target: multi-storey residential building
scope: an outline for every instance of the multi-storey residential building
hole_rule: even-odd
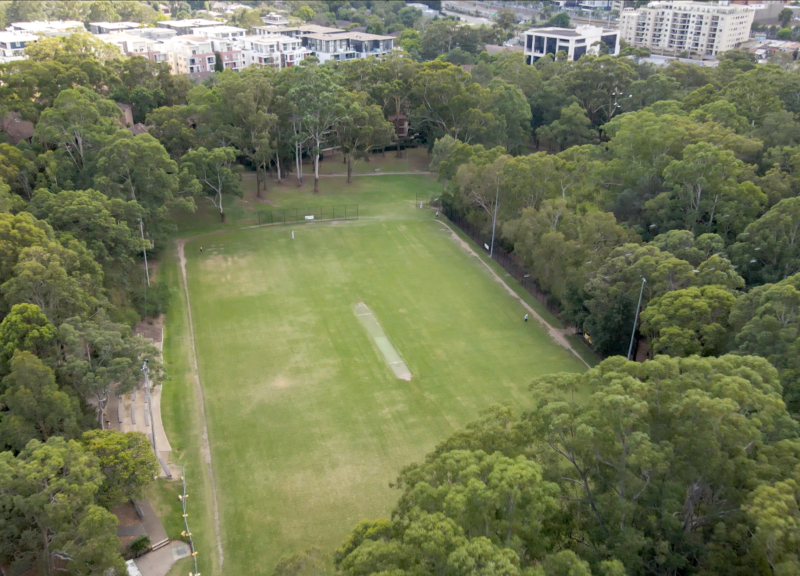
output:
[[[164,49],[164,44],[157,40],[137,35],[126,33],[120,33],[118,34],[108,34],[103,36],[103,41],[109,43],[119,46],[123,54],[127,56],[142,56],[154,62],[169,62],[168,56]]]
[[[321,63],[331,60],[349,60],[357,58],[365,58],[371,56],[382,56],[392,50],[394,38],[390,36],[386,36],[363,33],[337,31],[337,33],[325,34],[308,34],[301,37],[303,43]]]
[[[272,25],[255,27],[255,31],[257,35],[281,35],[299,37],[305,36],[311,34],[322,34],[341,33],[346,31],[341,29],[311,24],[310,25],[290,26],[282,26]]]
[[[52,36],[70,34],[76,32],[86,32],[83,22],[77,21],[68,21],[54,20],[52,21],[42,21],[22,22],[12,23],[6,29],[11,32],[26,32],[32,34],[42,34],[48,36]]]
[[[245,66],[268,66],[280,69],[295,65],[312,52],[303,46],[300,38],[276,35],[263,36],[255,35],[237,39],[245,60]]]
[[[553,27],[536,28],[525,31],[525,40],[524,51],[526,63],[532,64],[547,54],[555,55],[558,51],[565,51],[569,60],[577,60],[585,54],[599,55],[602,47],[606,46],[609,54],[618,55],[620,48],[618,31],[592,26],[580,26],[574,29]]]
[[[623,38],[631,45],[670,52],[689,52],[707,56],[715,56],[720,53],[734,48],[749,38],[749,33],[754,17],[754,11],[749,7],[741,5],[711,2],[699,2],[683,0],[664,0],[654,2],[638,9],[626,9],[621,13],[620,32]]]
[[[132,29],[139,28],[142,24],[134,22],[91,22],[89,25],[89,31],[93,34],[99,35],[104,34],[120,33]]]
[[[139,28],[127,30],[125,33],[140,36],[154,40],[165,41],[177,36],[177,31],[167,28],[163,28],[151,27],[149,28]]]
[[[193,30],[193,35],[200,36],[212,38],[234,40],[243,37],[248,33],[245,29],[226,25],[218,25],[216,26],[211,26],[195,28]]]
[[[212,50],[219,56],[225,69],[230,69],[238,72],[246,66],[245,58],[239,42],[239,38],[233,40],[229,39],[211,37]]]
[[[215,56],[211,39],[199,36],[188,36],[180,35],[164,43],[163,48],[167,54],[169,63],[173,74],[187,74],[191,77],[200,78],[206,77],[214,72],[215,62]]]
[[[171,29],[176,31],[177,35],[190,35],[194,34],[194,29],[202,27],[215,26],[219,25],[219,22],[203,19],[185,19],[187,20],[167,21],[161,21],[156,24],[160,27]]]
[[[4,32],[0,32],[0,62],[5,62],[22,59],[24,58],[24,49],[29,43],[33,43],[38,40],[38,36],[26,33]]]

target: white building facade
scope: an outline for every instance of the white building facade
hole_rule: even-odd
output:
[[[593,26],[580,26],[574,29],[552,27],[536,28],[525,31],[525,38],[524,51],[526,63],[532,64],[541,58],[549,54],[555,55],[560,51],[565,51],[569,60],[574,61],[586,54],[599,55],[605,46],[609,54],[618,55],[620,48],[620,36],[617,30],[605,29]]]
[[[721,53],[735,48],[744,41],[748,40],[755,13],[751,7],[735,4],[673,0],[655,1],[638,9],[626,9],[622,12],[620,20],[620,34],[630,45],[669,52],[680,52],[684,51],[705,56],[715,56]]]
[[[245,66],[269,66],[278,70],[296,65],[312,52],[302,46],[302,42],[299,38],[279,35],[254,35],[240,38],[237,41],[243,55]]]

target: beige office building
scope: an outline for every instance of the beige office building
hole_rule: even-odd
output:
[[[686,51],[704,56],[713,56],[734,48],[749,38],[750,29],[754,19],[754,12],[751,8],[726,2],[702,2],[674,0],[652,1],[645,7],[623,10],[620,20],[620,32],[623,39],[633,46],[644,47],[657,51],[676,52]]]

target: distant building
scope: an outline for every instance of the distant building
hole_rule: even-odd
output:
[[[146,37],[127,33],[122,33],[118,34],[108,34],[103,36],[103,41],[118,46],[123,54],[129,57],[134,56],[142,56],[156,63],[163,62],[168,62],[168,56],[164,49],[165,45],[163,42]]]
[[[373,56],[383,56],[393,49],[394,37],[366,33],[337,31],[336,33],[324,34],[308,34],[302,37],[303,43],[321,63],[331,60],[342,61]]]
[[[295,65],[311,54],[310,50],[302,46],[302,42],[299,38],[287,36],[275,35],[264,36],[260,35],[253,35],[238,39],[238,43],[242,50],[246,66],[269,66],[278,70]]]
[[[239,43],[240,37],[234,40],[223,38],[217,38],[211,37],[212,49],[216,55],[218,54],[222,62],[223,68],[238,71],[242,70],[246,66],[244,54]]]
[[[156,22],[159,27],[175,30],[178,36],[185,35],[192,35],[194,29],[202,27],[215,26],[219,25],[219,22],[203,19],[185,19],[187,20],[167,21]]]
[[[86,29],[82,21],[68,21],[54,20],[52,21],[44,21],[22,22],[13,23],[8,26],[7,30],[13,32],[25,32],[33,34],[42,34],[48,36],[52,36],[70,34],[76,32],[86,32]]]
[[[38,36],[31,34],[19,32],[0,32],[0,62],[5,62],[22,59],[24,58],[24,50],[28,44],[38,41]]]
[[[129,127],[134,124],[133,120],[132,105],[125,103],[116,103],[117,107],[119,107],[123,114],[123,122],[124,126]]]
[[[177,33],[174,29],[166,28],[150,27],[148,28],[139,28],[127,30],[125,34],[135,35],[154,40],[164,41],[176,37]]]
[[[781,10],[787,7],[792,8],[783,2],[770,0],[732,0],[731,3],[734,4],[744,6],[754,11],[754,22],[776,21]]]
[[[750,29],[754,19],[754,10],[747,6],[734,4],[721,4],[680,0],[664,0],[653,2],[638,9],[626,9],[622,12],[620,22],[620,33],[625,40],[633,46],[672,52],[691,52],[704,56],[713,56],[732,49],[749,39]]]
[[[35,128],[32,122],[22,119],[19,112],[9,112],[3,119],[2,129],[6,132],[8,143],[15,145],[23,140],[30,141],[33,136]]]
[[[215,56],[211,39],[203,36],[179,35],[164,43],[164,50],[167,54],[169,63],[173,74],[186,74],[194,78],[204,78],[213,74],[215,65]]]
[[[241,37],[244,37],[247,33],[246,29],[225,25],[217,25],[215,26],[208,26],[196,28],[193,29],[193,35],[205,36],[211,38],[234,40]]]
[[[290,21],[285,15],[273,12],[261,18],[266,25],[280,26],[284,26],[289,25]]]
[[[525,40],[524,51],[526,63],[531,64],[548,54],[555,54],[560,51],[566,52],[568,59],[575,61],[585,54],[600,55],[602,45],[606,46],[609,54],[618,55],[620,50],[619,35],[618,31],[592,26],[580,26],[574,29],[552,27],[536,28],[525,31]]]
[[[139,28],[142,24],[134,22],[91,22],[89,25],[89,31],[93,34],[99,35],[122,32],[132,29]]]

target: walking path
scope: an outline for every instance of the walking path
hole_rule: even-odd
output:
[[[547,331],[550,336],[554,341],[568,350],[590,369],[591,367],[577,352],[571,345],[565,335],[572,333],[569,329],[560,329],[550,325],[501,278],[472,248],[467,242],[460,238],[450,225],[441,220],[436,220],[441,224],[450,230],[452,237],[458,244],[472,255],[478,258],[496,280],[498,282],[503,285],[507,292],[518,300],[523,306]]]
[[[203,432],[202,454],[208,466],[212,490],[212,495],[214,506],[214,517],[215,529],[218,551],[220,572],[222,572],[223,561],[224,557],[221,538],[219,509],[212,463],[211,452],[208,437],[208,430],[204,406],[204,397],[202,387],[200,382],[198,366],[190,298],[186,273],[186,261],[184,249],[185,243],[192,238],[178,240],[177,244],[183,285],[186,299],[191,343],[194,378],[200,402],[200,410]]]

